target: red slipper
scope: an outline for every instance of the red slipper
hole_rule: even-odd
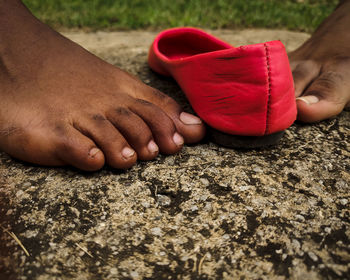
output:
[[[276,144],[282,136],[285,129],[292,125],[296,118],[296,104],[294,94],[293,80],[287,55],[283,44],[279,41],[274,41],[258,44],[243,46],[236,48],[198,29],[192,28],[175,28],[161,32],[155,39],[150,49],[148,61],[151,68],[160,74],[173,77],[186,95],[195,112],[210,126],[214,141],[225,146],[236,147],[257,147]]]

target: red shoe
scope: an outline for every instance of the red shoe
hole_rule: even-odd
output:
[[[297,112],[294,91],[293,80],[287,55],[283,44],[279,41],[274,41],[258,44],[243,46],[236,48],[198,29],[192,28],[175,28],[161,32],[155,39],[150,49],[148,60],[150,67],[160,74],[173,77],[177,82],[187,97],[195,112],[210,126],[214,141],[222,145],[232,147],[257,147],[276,144],[282,136],[284,131],[295,121]]]

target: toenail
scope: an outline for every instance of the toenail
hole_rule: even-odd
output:
[[[202,123],[201,119],[191,114],[184,112],[183,111],[180,115],[180,119],[184,124],[189,125],[197,125]]]
[[[184,144],[184,140],[182,136],[176,132],[175,133],[173,136],[173,140],[174,142],[177,146],[182,146]]]
[[[152,140],[148,143],[148,147],[147,145],[149,151],[152,153],[155,153],[159,151],[159,149],[156,143]]]
[[[125,147],[122,151],[122,156],[127,159],[132,158],[130,157],[134,156],[135,152],[134,150],[128,147]]]
[[[305,103],[309,105],[314,104],[318,102],[319,102],[319,98],[317,96],[309,95],[308,96],[304,96],[296,98],[296,100],[300,100],[305,102]]]
[[[90,157],[94,157],[96,154],[100,152],[100,149],[99,149],[95,147],[91,149],[89,153],[89,154]]]

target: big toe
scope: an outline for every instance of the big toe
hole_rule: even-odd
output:
[[[297,98],[298,120],[305,122],[316,122],[333,117],[341,113],[343,109],[347,106],[350,88],[348,84],[344,82],[341,74],[333,72],[328,72],[320,75],[307,89],[302,95]]]
[[[299,121],[310,123],[316,122],[331,118],[341,113],[345,106],[344,102],[337,102],[330,99],[324,98],[314,95],[306,95],[298,98],[297,99],[298,117],[297,117]]]

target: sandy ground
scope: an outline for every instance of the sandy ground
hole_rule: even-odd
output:
[[[69,168],[44,168],[21,163],[0,152],[0,279],[242,279],[350,279],[350,185],[350,162],[349,158],[350,112],[344,112],[337,118],[313,125],[294,124],[286,133],[279,145],[268,149],[244,151],[220,147],[206,140],[197,145],[185,147],[180,153],[172,156],[160,156],[151,162],[141,162],[128,171],[123,172],[106,167],[101,171],[89,174]],[[157,33],[134,31],[133,32],[93,33],[70,32],[64,34],[106,60],[138,76],[145,82],[172,96],[188,110],[190,106],[173,80],[161,77],[150,71],[146,63],[148,47]],[[237,45],[280,39],[290,51],[308,38],[308,34],[276,30],[245,30],[239,31],[224,30],[211,32],[232,44]],[[24,251],[10,233],[14,233],[29,253]]]

